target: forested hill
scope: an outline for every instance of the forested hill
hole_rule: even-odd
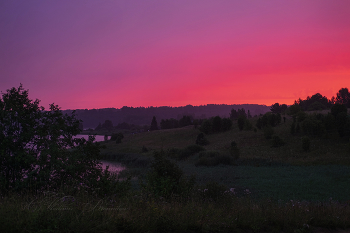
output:
[[[239,109],[244,108],[246,112],[249,110],[252,116],[266,113],[266,112],[270,111],[270,106],[253,104],[233,105],[227,105],[223,104],[219,105],[215,104],[210,104],[208,105],[194,106],[190,105],[179,107],[127,107],[125,106],[120,109],[113,108],[95,109],[77,109],[76,112],[77,118],[83,120],[83,128],[95,128],[100,123],[104,123],[106,119],[112,121],[113,125],[125,122],[129,124],[142,125],[150,125],[152,118],[154,115],[159,123],[163,119],[171,119],[169,118],[179,119],[183,117],[183,115],[191,115],[195,118],[207,118],[215,116],[228,117],[232,109]],[[70,113],[74,110],[64,110],[63,113]]]

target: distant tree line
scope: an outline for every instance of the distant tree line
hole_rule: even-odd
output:
[[[335,131],[341,138],[345,138],[348,140],[350,137],[350,116],[347,112],[347,107],[343,104],[335,103],[332,107],[330,113],[326,114],[317,113],[311,114],[306,114],[305,112],[301,111],[293,117],[293,123],[291,127],[291,134],[294,135],[302,134],[310,136],[317,136],[328,137]]]
[[[169,119],[174,118],[179,121],[184,115],[193,117],[199,119],[203,119],[213,117],[218,115],[222,117],[229,117],[229,114],[232,108],[236,109],[243,108],[250,111],[251,115],[256,115],[263,114],[269,111],[269,107],[265,105],[250,104],[238,105],[214,104],[210,104],[206,105],[196,106],[189,105],[181,107],[169,107],[165,106],[161,107],[129,107],[125,106],[119,109],[114,108],[96,109],[77,109],[76,114],[77,118],[82,120],[85,128],[95,128],[100,122],[101,124],[106,120],[111,120],[114,126],[124,122],[130,125],[149,125],[154,115],[159,119]],[[63,113],[71,114],[72,110],[64,110]]]
[[[179,128],[194,124],[193,123],[194,121],[194,120],[193,116],[188,115],[184,115],[180,120],[173,119],[175,118],[166,119],[162,119],[160,123],[161,130],[162,129],[166,129]]]
[[[288,107],[286,104],[282,104],[276,103],[271,106],[270,111],[274,113],[283,113],[287,112],[290,115],[294,115],[300,111],[311,111],[320,110],[331,109],[334,104],[341,104],[350,109],[350,94],[348,88],[342,88],[336,93],[336,97],[333,96],[331,99],[329,99],[319,93],[309,96],[304,100],[300,98],[294,102],[294,104]]]
[[[233,124],[231,119],[229,118],[221,118],[220,116],[216,116],[209,119],[203,120],[199,129],[204,133],[207,134],[223,132],[230,130]]]

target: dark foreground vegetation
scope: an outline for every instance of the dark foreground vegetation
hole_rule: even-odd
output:
[[[254,117],[242,110],[230,112],[230,118],[215,117],[202,120],[195,126],[192,121],[184,126],[134,134],[113,133],[111,140],[97,144],[92,140],[74,139],[74,135],[80,132],[78,120],[72,115],[65,115],[53,104],[48,112],[39,106],[39,102],[29,100],[27,92],[21,86],[7,91],[0,100],[0,145],[1,167],[0,232],[316,232],[326,230],[350,229],[350,170],[350,132],[349,128],[350,120],[346,106],[350,102],[340,103],[335,99],[324,108],[314,110],[319,104],[313,104],[312,111],[301,106],[302,100],[289,107],[274,104],[270,113]],[[100,159],[114,160],[122,163],[129,168],[116,175],[102,169]],[[158,126],[154,118],[153,127]]]

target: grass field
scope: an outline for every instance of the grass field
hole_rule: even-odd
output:
[[[309,152],[303,152],[301,144],[302,135],[291,135],[290,130],[292,119],[288,118],[286,123],[282,123],[274,128],[274,134],[279,136],[286,144],[277,148],[273,148],[271,140],[267,140],[261,130],[239,131],[236,122],[230,131],[222,133],[212,134],[206,136],[210,144],[203,147],[208,151],[215,151],[228,155],[231,141],[236,141],[240,152],[240,157],[235,165],[221,165],[210,167],[194,165],[198,159],[198,153],[182,161],[175,161],[186,175],[195,175],[198,183],[203,184],[208,181],[214,181],[225,185],[229,188],[235,188],[241,192],[248,189],[252,192],[251,196],[258,198],[265,198],[289,200],[318,200],[322,201],[331,199],[342,201],[350,200],[350,156],[350,143],[339,138],[335,132],[329,134],[323,137],[317,137],[311,138],[311,148]],[[156,131],[125,135],[122,143],[106,142],[106,147],[101,153],[111,159],[123,157],[124,161],[129,157],[132,161],[151,160],[154,152],[161,150],[167,151],[173,148],[182,149],[194,144],[197,136],[201,132],[192,126],[182,128]],[[140,177],[147,172],[147,167],[139,167],[137,173]],[[143,145],[150,150],[146,153],[141,153]],[[251,119],[254,126],[256,119]]]
[[[272,141],[265,138],[262,130],[239,131],[236,122],[230,131],[205,136],[211,144],[204,146],[205,151],[188,155],[181,160],[172,157],[172,152],[187,152],[189,147],[193,146],[200,131],[192,126],[177,129],[163,130],[133,134],[124,134],[125,138],[118,144],[114,141],[102,142],[101,154],[105,160],[114,160],[123,164],[128,168],[120,174],[120,179],[132,175],[131,187],[124,192],[101,196],[87,193],[83,190],[77,192],[63,187],[60,191],[37,194],[19,195],[15,193],[8,196],[2,196],[0,200],[0,232],[189,232],[318,232],[350,232],[350,142],[340,138],[333,132],[321,137],[311,137],[311,149],[307,152],[303,151],[301,142],[302,134],[292,136],[290,132],[291,118],[274,128],[274,132],[286,143],[280,147],[272,147]],[[177,164],[186,176],[194,175],[196,179],[195,189],[187,195],[174,195],[169,198],[155,195],[142,188],[140,181],[145,182],[156,152],[165,154],[169,160]],[[240,152],[239,159],[233,163],[210,166],[199,166],[198,162],[206,155],[230,156],[230,148],[232,140],[236,142]],[[120,181],[123,187],[129,187],[127,181]]]

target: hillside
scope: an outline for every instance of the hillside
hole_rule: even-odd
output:
[[[310,137],[311,141],[310,151],[305,152],[302,147],[303,133],[291,135],[290,130],[293,122],[292,118],[287,118],[285,123],[281,123],[273,128],[274,134],[284,141],[284,145],[273,147],[275,139],[265,139],[264,130],[247,130],[239,131],[236,120],[231,130],[225,132],[206,135],[209,145],[203,146],[204,151],[190,154],[189,150],[193,146],[200,131],[192,126],[181,128],[131,134],[126,134],[121,144],[110,141],[102,143],[106,146],[101,152],[105,159],[118,161],[127,164],[131,173],[139,178],[144,176],[153,157],[154,152],[163,150],[166,156],[176,162],[187,175],[195,175],[198,182],[204,184],[209,181],[217,182],[229,187],[235,187],[242,195],[245,189],[249,189],[254,197],[267,197],[276,199],[325,200],[331,198],[342,200],[346,200],[350,194],[350,190],[346,184],[350,176],[348,165],[350,165],[350,143],[345,139],[339,137],[336,132],[329,132],[325,137]],[[230,146],[232,141],[236,142],[240,152],[239,159],[232,163],[227,160],[230,156]],[[199,165],[204,158],[211,161],[207,166]],[[250,119],[252,125],[256,124],[257,118]],[[219,164],[214,163],[217,158]],[[176,159],[181,157],[185,159]]]

